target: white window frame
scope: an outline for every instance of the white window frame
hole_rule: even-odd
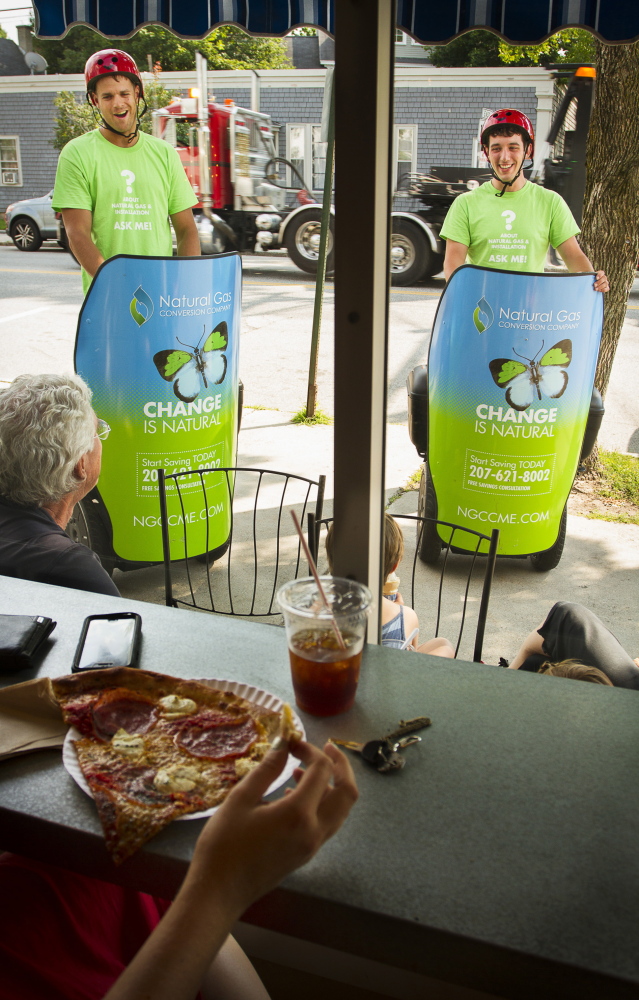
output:
[[[0,142],[13,141],[15,144],[15,161],[17,164],[17,168],[9,167],[5,168],[0,159],[0,186],[13,188],[23,186],[23,182],[20,147],[20,137],[16,135],[0,135]],[[5,181],[5,177],[10,173],[17,173],[17,181]]]
[[[415,124],[397,124],[394,126],[393,147],[393,189],[397,194],[398,188],[399,141],[400,129],[408,129],[412,130],[412,144],[410,173],[416,173],[417,167],[418,131],[418,126]]]
[[[288,122],[286,126],[286,158],[292,162],[292,129],[303,129],[303,143],[304,149],[303,168],[300,172],[303,176],[306,189],[310,192],[323,190],[323,177],[319,186],[313,184],[313,165],[314,153],[313,130],[321,128],[321,123],[317,122],[309,123]],[[287,183],[294,185],[298,183],[291,170],[287,168]]]
[[[408,37],[406,33],[401,30],[403,29],[395,28],[395,45],[406,45]]]

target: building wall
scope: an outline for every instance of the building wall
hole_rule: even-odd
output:
[[[44,92],[26,95],[19,93],[0,94],[0,136],[18,136],[20,140],[20,154],[23,183],[21,187],[0,185],[0,211],[4,211],[7,205],[13,202],[46,194],[53,186],[58,153],[51,144],[54,131],[54,94]]]
[[[520,107],[536,122],[539,112],[547,129],[552,103],[552,79],[543,69],[507,69],[447,70],[427,66],[396,69],[395,120],[400,125],[418,125],[417,169],[424,172],[432,165],[471,166],[472,145],[482,108]],[[59,91],[71,91],[83,100],[85,83],[80,75],[58,76],[0,77],[0,135],[19,135],[23,183],[21,187],[0,185],[0,212],[11,202],[42,195],[53,187],[58,153],[52,146],[55,116],[54,99]],[[279,153],[286,157],[286,123],[320,123],[322,110],[324,69],[310,70],[289,70],[214,72],[209,73],[210,91],[221,104],[228,97],[241,106],[249,107],[259,79],[259,109],[281,124]],[[163,73],[162,84],[169,89],[182,92],[195,85],[195,73]],[[409,199],[397,199],[397,207],[408,207]]]

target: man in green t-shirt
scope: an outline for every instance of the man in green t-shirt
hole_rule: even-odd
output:
[[[178,256],[200,256],[200,245],[192,210],[197,200],[175,149],[165,142],[139,131],[139,100],[144,101],[143,86],[136,64],[128,54],[115,48],[93,54],[86,63],[87,99],[98,112],[100,123],[98,128],[69,142],[62,150],[57,169],[53,201],[54,210],[61,211],[71,248],[82,267],[83,287],[86,292],[99,266],[107,259],[119,253],[165,257],[172,257],[172,239],[169,218],[176,232]]]
[[[444,268],[446,280],[468,259],[472,264],[498,269],[535,272],[542,272],[549,243],[558,251],[571,272],[586,272],[594,269],[576,239],[579,229],[567,205],[559,194],[527,181],[522,172],[524,161],[534,154],[534,132],[528,117],[513,109],[503,109],[491,115],[484,124],[481,141],[493,175],[492,180],[456,198],[448,212],[440,235],[447,241]],[[594,289],[606,293],[610,288],[604,271],[597,271]]]

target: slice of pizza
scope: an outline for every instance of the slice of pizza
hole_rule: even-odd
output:
[[[53,681],[53,689],[67,723],[77,728],[82,738],[73,742],[80,767],[94,797],[109,851],[118,865],[174,819],[185,814],[207,810],[221,803],[233,785],[265,755],[280,724],[280,715],[243,698],[196,681],[188,681],[136,669],[112,668],[85,672]]]

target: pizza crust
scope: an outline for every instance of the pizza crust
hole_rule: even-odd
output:
[[[201,683],[129,668],[111,668],[58,678],[51,685],[67,722],[80,728],[83,738],[73,741],[81,771],[95,799],[108,848],[116,865],[121,863],[176,817],[217,807],[240,778],[259,762],[268,750],[280,724],[279,713],[264,708],[237,695]],[[131,734],[117,723],[119,711],[141,729]],[[201,745],[207,750],[210,733],[216,756],[201,756]],[[189,753],[189,741],[199,747],[197,753]],[[93,726],[94,712],[100,726]]]

